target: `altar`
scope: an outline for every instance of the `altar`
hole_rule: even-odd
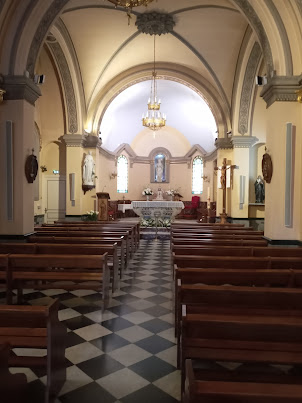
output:
[[[172,221],[175,217],[175,216],[179,214],[184,207],[184,203],[180,201],[133,201],[132,204],[133,209],[136,214],[145,219],[151,218],[155,218],[168,219]]]

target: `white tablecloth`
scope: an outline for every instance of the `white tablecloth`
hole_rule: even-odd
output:
[[[179,201],[133,201],[132,204],[134,212],[141,217],[145,218],[156,217],[173,219],[176,215],[180,213],[184,206],[183,202]]]
[[[132,204],[118,204],[118,211],[122,211],[123,214],[125,214],[125,211],[128,210],[132,210],[133,208]]]

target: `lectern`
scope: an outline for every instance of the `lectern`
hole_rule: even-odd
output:
[[[99,212],[98,216],[98,220],[103,221],[108,221],[109,217],[108,216],[108,201],[110,198],[109,193],[102,192],[98,192],[97,194],[98,202],[98,212]]]

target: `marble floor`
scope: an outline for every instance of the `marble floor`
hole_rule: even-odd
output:
[[[157,241],[141,240],[140,246],[133,258],[120,284],[119,292],[114,293],[107,309],[103,312],[100,295],[93,291],[83,291],[67,292],[63,290],[51,290],[43,292],[30,292],[24,296],[31,305],[48,303],[51,298],[58,298],[61,300],[59,318],[67,325],[68,333],[66,354],[67,372],[67,380],[55,403],[156,403],[174,403],[180,400],[180,373],[176,368],[176,341],[174,337],[174,330],[172,306],[172,285],[169,241]],[[42,403],[45,378],[45,372],[25,370],[30,386],[32,398],[31,403]]]

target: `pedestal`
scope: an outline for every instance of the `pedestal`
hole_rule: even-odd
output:
[[[227,214],[223,213],[220,214],[221,222],[219,223],[223,224],[227,224]]]
[[[98,220],[103,221],[108,221],[109,218],[108,213],[108,201],[110,198],[109,193],[108,193],[101,192],[97,193],[98,202],[97,203],[99,215],[98,213]]]

